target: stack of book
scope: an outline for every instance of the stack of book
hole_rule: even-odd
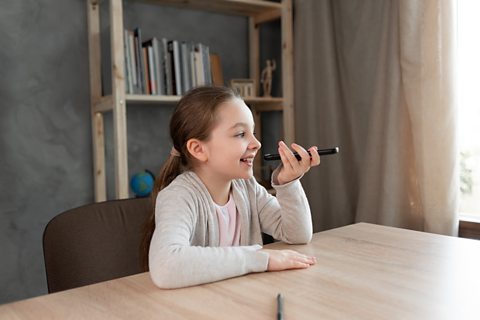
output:
[[[175,40],[159,39],[154,37],[146,41],[142,41],[141,30],[137,28],[132,31],[126,29],[124,33],[125,69],[126,76],[125,79],[126,90],[127,94],[168,95],[182,95],[187,91],[197,86],[208,85],[212,85],[212,75],[210,63],[210,56],[209,47],[203,44]]]

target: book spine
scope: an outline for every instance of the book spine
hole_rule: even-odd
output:
[[[149,71],[149,75],[151,87],[151,92],[152,96],[157,94],[157,81],[155,71],[155,64],[153,54],[153,47],[154,46],[151,45],[147,46],[148,59]]]
[[[211,67],[212,81],[213,85],[219,86],[223,86],[224,84],[223,75],[220,56],[217,54],[210,54],[210,63]]]
[[[129,41],[128,30],[124,30],[124,51],[125,55],[124,56],[125,60],[124,65],[125,63],[125,83],[126,93],[128,94],[132,94],[133,92],[132,73],[130,61],[131,59],[130,54]]]
[[[151,94],[151,85],[149,72],[148,59],[148,48],[146,47],[142,47],[142,57],[144,62],[143,67],[144,67],[143,71],[145,87],[145,91],[144,94]]]
[[[196,69],[195,54],[194,47],[193,44],[190,48],[189,57],[190,55],[190,66],[191,74],[192,88],[194,88],[198,86],[197,76]]]
[[[179,43],[176,39],[172,41],[173,49],[173,54],[174,68],[175,74],[174,72],[175,84],[175,90],[177,95],[181,95],[183,94],[182,81],[182,70],[180,52],[180,48]]]
[[[161,49],[160,43],[159,43],[158,39],[154,37],[152,41],[153,53],[155,67],[155,71],[157,84],[157,94],[162,95],[166,94],[165,93],[165,86],[163,60],[163,52]]]
[[[205,85],[205,76],[203,68],[203,61],[201,51],[201,47],[200,43],[195,45],[194,58],[195,68],[196,72],[196,76],[197,86],[201,86]]]
[[[167,39],[163,38],[162,39],[162,45],[164,54],[164,58],[163,62],[164,66],[166,83],[166,94],[169,95],[173,95],[173,87],[172,70],[171,55],[168,49],[168,43]]]
[[[144,71],[145,69],[145,64],[142,51],[141,30],[140,28],[136,28],[134,31],[135,42],[136,46],[137,70],[137,76],[138,82],[139,94],[145,94],[146,92],[146,87]]]
[[[133,31],[128,30],[129,47],[130,55],[130,68],[131,72],[130,75],[132,79],[132,89],[130,93],[134,94],[138,92],[138,88],[137,90],[138,85],[136,67],[135,45],[135,44]]]
[[[191,88],[191,72],[189,54],[189,50],[188,45],[186,42],[182,42],[180,50],[181,52],[182,67],[183,75],[182,73],[183,87],[184,93],[190,90]]]
[[[211,71],[209,53],[209,47],[205,45],[202,44],[201,47],[202,62],[203,68],[205,85],[211,85],[212,83]]]

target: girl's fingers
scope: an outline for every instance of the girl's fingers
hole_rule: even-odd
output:
[[[309,264],[312,265],[316,263],[316,259],[313,257],[306,257],[305,259],[304,257],[304,262]]]
[[[278,152],[280,156],[281,160],[281,161],[284,167],[287,168],[291,168],[291,164],[289,159],[288,156],[289,156],[279,145]]]
[[[284,141],[280,141],[278,145],[278,152],[280,156],[282,163],[283,167],[277,177],[279,184],[283,184],[291,181],[301,176],[305,173],[309,171],[310,167],[320,165],[320,157],[315,146],[309,148],[309,152],[299,145],[294,143],[290,146],[302,159],[298,160],[290,148],[286,145]]]
[[[312,256],[309,256],[293,250],[288,250],[288,249],[284,251],[287,252],[292,258],[293,259],[299,260],[299,261],[311,264],[313,264],[316,262],[316,258]]]
[[[299,161],[303,167],[308,166],[310,166],[310,156],[306,150],[301,146],[297,144],[293,143],[292,144],[292,149],[293,149],[301,156],[301,160]]]
[[[316,263],[316,259],[313,257],[305,256],[303,256],[299,258],[300,261],[304,263],[307,263],[311,265]]]
[[[283,165],[294,169],[298,162],[292,151],[291,151],[283,141],[280,141],[278,150],[282,161]]]
[[[319,165],[321,160],[320,161],[320,156],[317,151],[319,149],[315,146],[313,146],[309,148],[309,151],[311,155],[311,166],[315,166]]]
[[[306,268],[316,263],[315,259],[312,258],[314,257],[310,257],[302,255],[300,256],[295,257],[293,262],[296,266],[297,265],[302,268]]]
[[[293,263],[292,268],[297,269],[305,269],[311,266],[307,263],[304,263],[300,262],[296,261],[298,262],[294,262],[294,265]]]

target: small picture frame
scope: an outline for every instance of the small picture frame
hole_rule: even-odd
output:
[[[230,84],[231,88],[241,96],[241,97],[246,98],[251,98],[255,97],[255,80],[251,79],[231,79]]]

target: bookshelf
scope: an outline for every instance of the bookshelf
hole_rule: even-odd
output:
[[[123,7],[122,0],[109,0],[110,31],[111,73],[112,94],[106,96],[102,96],[100,30],[100,7],[99,0],[87,0],[89,55],[90,87],[91,96],[90,100],[91,110],[94,175],[94,193],[96,202],[107,200],[104,122],[104,113],[112,112],[113,126],[115,178],[115,198],[120,199],[129,198],[129,184],[127,147],[127,123],[126,108],[129,103],[142,104],[152,104],[160,106],[178,101],[180,96],[126,94],[123,35]],[[249,77],[256,80],[256,96],[260,91],[259,87],[260,71],[260,26],[264,23],[280,19],[281,23],[281,33],[282,97],[256,97],[244,100],[252,108],[257,132],[261,132],[261,113],[271,111],[282,111],[283,119],[283,137],[288,142],[294,142],[293,91],[293,45],[292,0],[281,0],[281,2],[272,2],[264,0],[150,0],[149,4],[208,11],[225,14],[247,16],[249,23]],[[261,157],[257,156],[254,168],[256,177],[261,177]]]

